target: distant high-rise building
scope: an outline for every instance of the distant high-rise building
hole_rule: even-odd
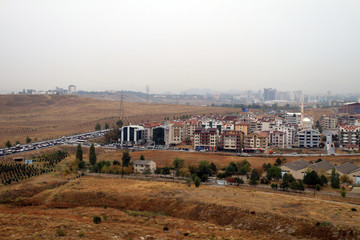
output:
[[[264,88],[264,101],[271,101],[276,99],[276,89],[270,88]]]
[[[68,89],[69,94],[76,94],[76,86],[74,85],[70,85],[69,84]]]

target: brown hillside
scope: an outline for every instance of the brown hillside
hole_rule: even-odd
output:
[[[33,139],[37,138],[39,140],[46,139],[88,131],[93,131],[96,123],[100,122],[103,127],[106,122],[113,126],[119,118],[119,109],[120,105],[118,101],[105,100],[90,98],[85,98],[69,95],[0,95],[0,146],[5,144],[8,139],[13,143],[17,141],[24,143],[27,136]],[[209,114],[223,114],[237,111],[233,109],[195,106],[179,105],[153,104],[125,102],[124,107],[125,114],[124,123],[130,123],[135,124],[150,121],[160,121],[167,117],[171,119],[182,115]]]

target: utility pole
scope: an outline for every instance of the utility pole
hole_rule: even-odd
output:
[[[121,121],[122,119],[124,125],[124,119],[125,121],[124,116],[125,118],[124,102],[123,104],[124,98],[124,96],[121,92],[120,97],[120,102],[119,113],[119,117]]]

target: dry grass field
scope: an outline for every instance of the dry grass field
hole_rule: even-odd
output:
[[[200,186],[200,188],[179,183],[161,182],[95,177],[83,177],[66,182],[68,176],[62,177],[54,174],[34,178],[19,184],[0,187],[0,239],[58,239],[62,235],[61,239],[77,239],[81,237],[85,239],[346,239],[358,236],[360,215],[359,211],[351,211],[352,205],[344,203],[337,203],[280,194],[275,194],[233,187]],[[98,216],[103,219],[100,224],[93,223],[93,216]],[[53,182],[62,182],[61,186],[53,187]],[[35,191],[41,187],[42,191]]]
[[[110,126],[114,125],[119,118],[119,111],[120,105],[118,101],[105,100],[90,98],[82,98],[77,96],[57,95],[0,95],[0,146],[4,146],[6,141],[9,140],[13,143],[17,141],[24,143],[27,136],[31,138],[40,140],[89,131],[93,131],[96,123],[99,122],[103,127],[106,122],[110,124]],[[241,110],[209,107],[179,105],[151,104],[141,103],[125,102],[124,107],[125,117],[123,121],[126,124],[130,123],[134,124],[152,121],[160,121],[167,117],[171,119],[184,115],[223,114]]]
[[[205,160],[210,162],[214,162],[217,166],[221,168],[227,166],[231,162],[237,162],[241,161],[245,159],[249,161],[252,167],[259,168],[265,163],[269,163],[273,164],[279,156],[252,157],[239,157],[232,153],[226,153],[218,152],[214,153],[198,152],[174,151],[167,151],[149,150],[144,151],[130,152],[132,158],[131,161],[135,161],[139,159],[141,155],[144,155],[146,159],[155,161],[159,167],[172,166],[173,160],[177,157],[183,159],[187,165],[197,165],[201,161]],[[348,161],[350,161],[359,166],[360,166],[360,156],[346,156],[342,157],[336,156],[308,156],[306,157],[292,156],[290,157],[280,157],[281,159],[285,158],[287,162],[295,161],[301,158],[307,161],[315,161],[319,159],[325,160],[330,162],[334,164],[339,164]],[[109,161],[117,160],[121,160],[122,155],[121,151],[115,150],[102,150],[101,154],[99,154],[98,159]]]

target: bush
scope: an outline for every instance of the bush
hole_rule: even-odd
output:
[[[57,228],[56,232],[58,236],[62,236],[60,237],[65,236],[66,236],[66,231],[62,228]]]
[[[357,211],[357,208],[351,208],[351,211]]]
[[[197,175],[194,180],[194,183],[196,187],[199,187],[200,185],[201,180],[200,179]]]
[[[346,195],[346,191],[344,190],[341,191],[341,195],[344,199]]]
[[[237,184],[244,184],[244,180],[242,178],[236,177],[235,180]]]
[[[85,233],[82,231],[80,231],[78,235],[80,237],[85,237]]]
[[[278,184],[273,184],[275,183],[271,184],[271,188],[274,189],[278,189]]]
[[[97,216],[94,216],[93,218],[93,222],[96,224],[100,224],[101,222],[101,217]]]
[[[163,231],[169,231],[169,228],[166,226],[164,226],[163,229]]]
[[[321,187],[320,184],[317,184],[316,186],[316,190],[319,191],[320,191]]]

